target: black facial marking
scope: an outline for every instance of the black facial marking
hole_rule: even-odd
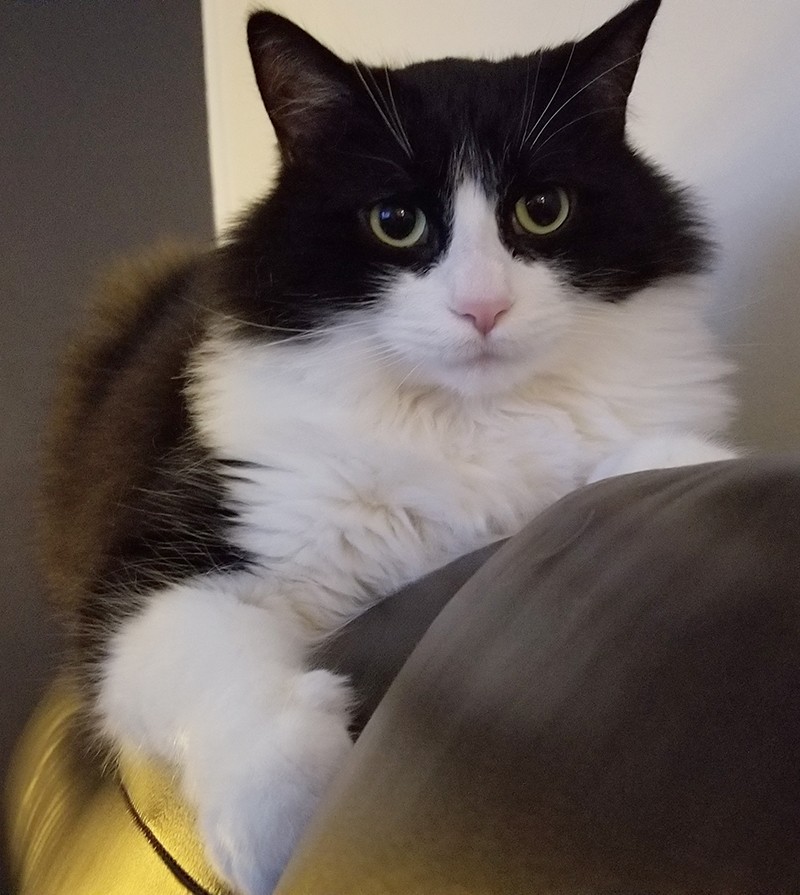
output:
[[[401,269],[423,272],[436,264],[447,247],[452,229],[452,202],[459,175],[473,177],[498,199],[498,228],[508,251],[521,260],[551,264],[574,287],[603,299],[618,300],[665,277],[699,272],[706,264],[709,244],[685,194],[626,144],[624,130],[626,103],[658,0],[640,0],[582,41],[498,62],[443,59],[392,70],[345,63],[277,15],[256,16],[250,30],[259,86],[282,143],[284,165],[273,193],[246,218],[222,253],[223,290],[232,316],[268,326],[314,331],[340,312],[376,302],[385,279]],[[569,196],[569,219],[553,233],[528,232],[515,221],[515,206],[521,197],[550,196],[551,207],[559,189]],[[381,241],[370,228],[370,211],[379,203],[386,205],[386,232],[401,236],[413,229],[412,209],[419,208],[427,220],[426,237],[404,248]],[[306,92],[294,99],[307,101],[303,118],[283,112],[295,81]],[[538,213],[544,220],[552,210],[540,205]]]

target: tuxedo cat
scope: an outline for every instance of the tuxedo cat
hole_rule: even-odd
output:
[[[214,250],[130,266],[109,286],[71,353],[51,442],[46,488],[46,544],[54,589],[73,620],[74,651],[94,727],[113,754],[142,753],[174,767],[215,868],[247,895],[270,893],[315,804],[349,751],[347,681],[307,665],[311,648],[380,597],[463,554],[516,532],[541,509],[590,479],[644,468],[707,461],[731,455],[711,440],[729,418],[726,370],[700,317],[709,246],[688,197],[625,142],[626,104],[658,0],[638,0],[583,40],[498,62],[445,59],[391,69],[344,62],[295,25],[270,11],[252,15],[247,34],[258,87],[276,132],[283,163],[275,187]]]

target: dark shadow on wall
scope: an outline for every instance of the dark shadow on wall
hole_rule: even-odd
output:
[[[773,27],[768,54],[756,52],[736,60],[716,102],[707,101],[708,132],[698,120],[695,131],[682,136],[695,147],[697,185],[715,199],[709,214],[720,249],[720,270],[715,282],[716,308],[712,319],[738,369],[733,384],[741,409],[732,433],[737,442],[754,453],[800,450],[800,188],[797,122],[800,118],[800,93],[787,87],[800,81],[800,57],[795,50],[800,36],[800,17],[784,15],[788,27],[780,32]]]
[[[741,309],[738,328],[732,341],[731,355],[737,360],[738,370],[734,383],[741,405],[736,434],[743,445],[774,451],[798,452],[800,445],[800,359],[798,355],[798,337],[800,330],[800,217],[796,208],[766,240],[770,251],[765,251],[751,278],[752,302]]]
[[[11,745],[57,660],[57,626],[47,613],[33,551],[33,501],[37,472],[37,447],[52,385],[56,358],[97,270],[113,258],[152,243],[165,235],[206,242],[213,235],[205,108],[200,0],[139,0],[135,3],[75,0],[19,1],[0,4],[0,178],[3,182],[0,203],[0,397],[2,401],[0,540],[3,588],[0,608],[0,773],[4,777]]]

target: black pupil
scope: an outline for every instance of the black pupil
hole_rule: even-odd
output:
[[[400,241],[409,237],[413,232],[417,218],[416,208],[399,205],[385,205],[380,207],[378,215],[382,230],[389,238]]]
[[[536,194],[526,200],[526,208],[533,222],[542,228],[552,225],[558,218],[562,211],[562,197],[559,191],[555,189],[546,189]]]

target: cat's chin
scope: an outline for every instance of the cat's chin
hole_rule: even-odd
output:
[[[446,358],[441,358],[418,364],[407,377],[405,381],[413,386],[442,389],[467,397],[490,397],[504,394],[510,391],[535,374],[531,363],[502,356],[496,353],[485,352],[468,359],[461,358],[451,361]]]

